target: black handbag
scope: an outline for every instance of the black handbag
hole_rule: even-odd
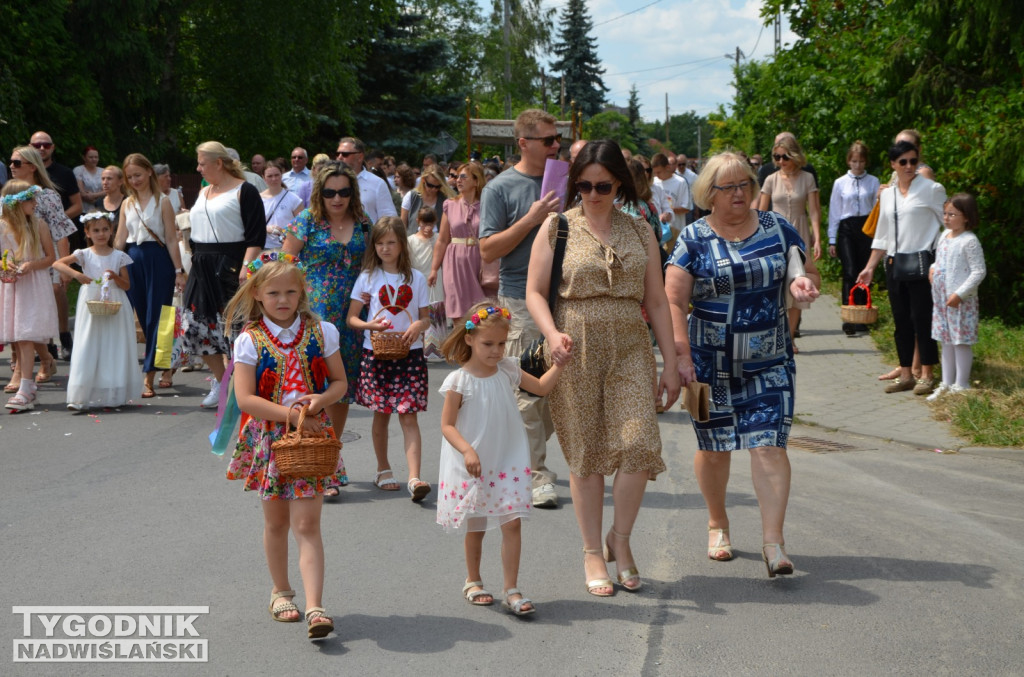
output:
[[[898,210],[895,205],[896,196],[894,193],[894,214],[895,248],[894,255],[891,260],[893,280],[906,282],[913,281],[927,280],[930,267],[934,261],[934,252],[930,250],[924,250],[913,252],[898,252]],[[899,190],[895,186],[893,190]]]
[[[567,239],[569,234],[567,221],[564,215],[559,214],[549,287],[548,303],[552,316],[554,316],[555,305],[562,276],[562,269]],[[537,378],[541,378],[548,368],[544,358],[544,337],[542,336],[529,343],[520,358],[521,369]]]

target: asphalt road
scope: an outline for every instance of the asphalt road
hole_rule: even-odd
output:
[[[676,411],[661,416],[668,472],[650,485],[632,545],[646,584],[642,592],[601,599],[587,595],[564,461],[553,437],[549,457],[559,476],[560,509],[535,512],[525,526],[520,586],[539,608],[534,618],[518,620],[494,608],[469,607],[459,593],[465,576],[461,541],[436,527],[433,495],[422,506],[411,503],[406,492],[383,493],[369,483],[375,468],[369,440],[370,414],[354,406],[343,453],[353,483],[323,513],[327,566],[325,602],[337,625],[337,635],[318,645],[306,641],[303,625],[274,623],[267,614],[270,584],[261,546],[262,519],[258,498],[223,478],[227,460],[207,451],[214,415],[197,407],[206,389],[203,373],[177,375],[178,387],[140,405],[85,415],[65,412],[59,383],[39,391],[44,407],[30,414],[0,415],[0,588],[8,614],[1,627],[0,675],[255,675],[288,674],[393,675],[770,675],[1024,675],[1024,463],[1010,459],[929,451],[878,439],[797,427],[793,434],[844,442],[851,449],[818,453],[791,447],[794,479],[787,523],[787,548],[798,568],[794,577],[768,580],[759,553],[759,518],[745,451],[735,455],[729,502],[737,560],[714,563],[705,556],[705,512],[691,472],[694,439],[685,415]],[[207,663],[14,663],[12,642],[23,638],[22,617],[10,611],[19,605],[210,606],[194,626],[208,643]],[[424,442],[424,477],[437,483],[440,400],[436,391],[449,367],[432,364],[430,413],[420,416]],[[485,539],[483,575],[491,591],[500,592],[499,535]],[[392,460],[404,477],[398,421],[394,421]],[[294,547],[292,585],[302,593]]]

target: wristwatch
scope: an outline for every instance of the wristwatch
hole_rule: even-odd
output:
[[[184,274],[185,271],[183,269],[179,268],[174,270],[175,274]]]

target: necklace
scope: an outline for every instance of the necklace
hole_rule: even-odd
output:
[[[287,344],[281,341],[273,334],[265,322],[262,316],[259,322],[260,326],[273,345],[282,350],[289,350],[295,346],[300,340],[304,333],[304,319],[300,320],[299,328],[294,339]]]

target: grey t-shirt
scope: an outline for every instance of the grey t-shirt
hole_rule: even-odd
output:
[[[543,176],[528,176],[511,167],[491,180],[484,188],[481,195],[480,218],[480,237],[485,238],[503,231],[526,215],[533,203],[539,199]],[[520,299],[525,299],[527,273],[533,241],[539,228],[539,223],[513,250],[500,259],[499,295]]]

